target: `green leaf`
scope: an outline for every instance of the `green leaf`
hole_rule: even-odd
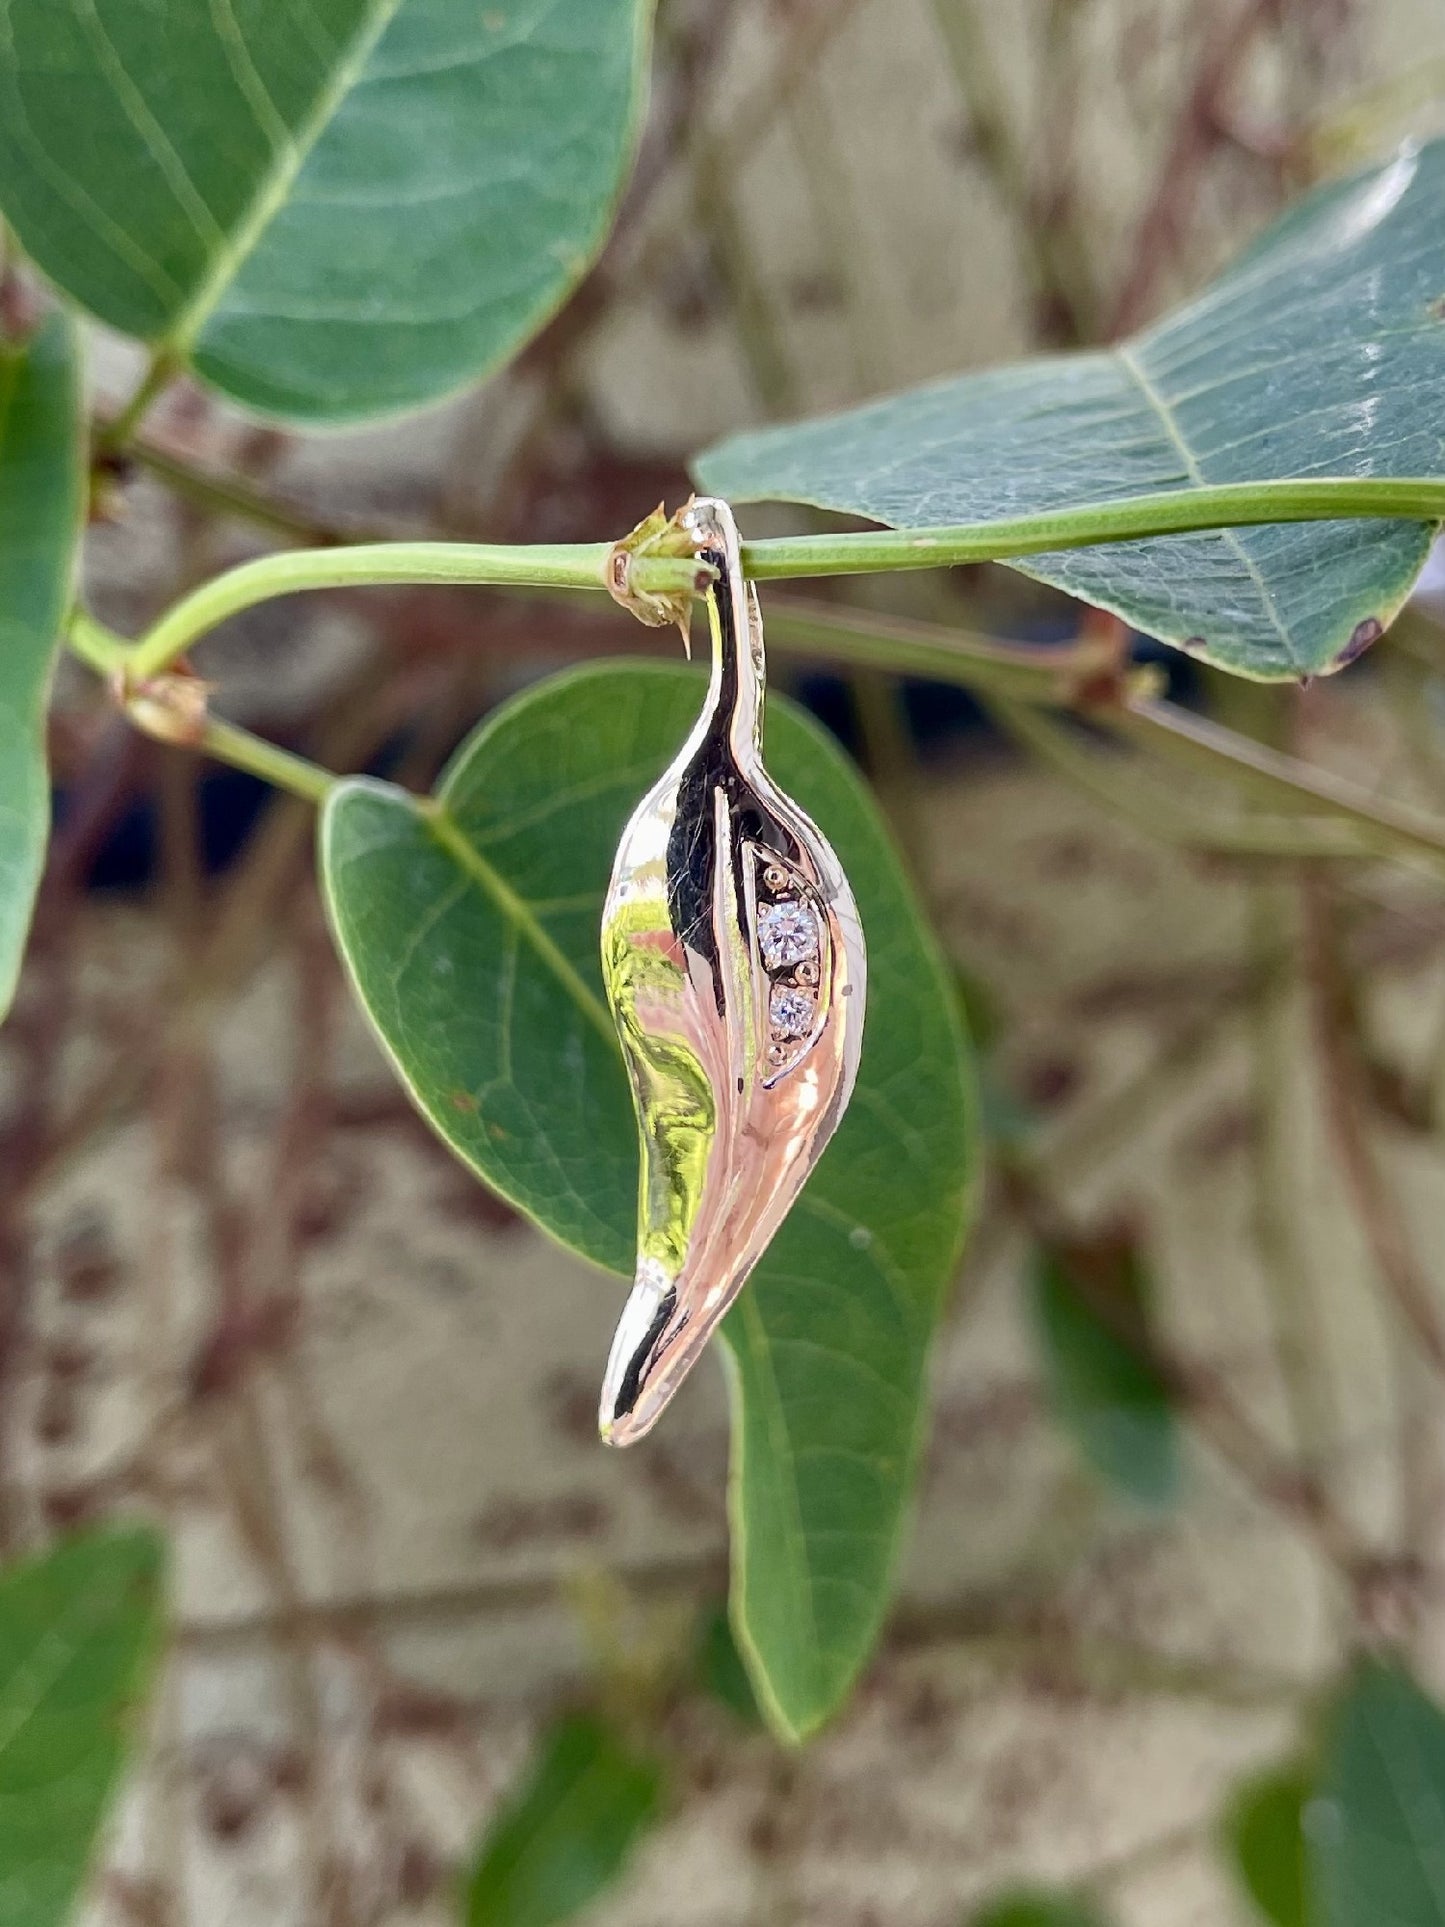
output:
[[[1277,1927],[1309,1927],[1305,1857],[1304,1811],[1313,1793],[1312,1778],[1298,1765],[1249,1781],[1236,1795],[1225,1818],[1225,1835],[1245,1886],[1261,1913]]]
[[[287,418],[337,421],[427,402],[497,366],[554,312],[601,248],[640,123],[651,0],[308,0],[305,6],[266,0],[9,0],[0,41],[0,206],[33,259],[64,291],[114,327],[142,338],[245,404]]]
[[[68,1919],[91,1862],[95,1839],[125,1756],[131,1713],[148,1684],[159,1645],[162,1556],[159,1541],[149,1530],[121,1530],[86,1534],[0,1575],[0,1923],[5,1927],[58,1927]]]
[[[1334,1715],[1317,1797],[1310,1803],[1306,1821],[1309,1861],[1319,1921],[1330,1927],[1445,1927],[1445,1714],[1399,1666],[1371,1659],[1361,1662]]]
[[[843,858],[860,902],[869,948],[869,1009],[860,1081],[844,1124],[724,1328],[734,1402],[732,1498],[733,1620],[764,1709],[785,1736],[808,1733],[839,1704],[871,1648],[885,1609],[919,1448],[929,1345],[959,1245],[972,1163],[972,1114],[954,998],[871,799],[835,747],[799,712],[779,701],[770,706],[768,754],[779,780],[814,815]],[[684,666],[605,665],[559,677],[513,701],[472,736],[444,778],[433,813],[388,786],[362,781],[339,786],[322,816],[321,857],[332,922],[361,1000],[413,1097],[443,1137],[489,1183],[572,1248],[631,1278],[634,1256],[637,1167],[636,1127],[601,984],[597,930],[613,852],[628,813],[686,736],[705,684]]]
[[[761,1723],[761,1714],[741,1655],[733,1635],[726,1606],[723,1602],[717,1602],[706,1612],[700,1631],[697,1654],[697,1681],[710,1696],[725,1706],[746,1725],[756,1727]]]
[[[970,1919],[969,1927],[1105,1927],[1101,1916],[1082,1902],[1065,1895],[1038,1893],[1011,1896],[990,1904]]]
[[[656,1762],[635,1756],[611,1730],[595,1718],[578,1715],[561,1720],[546,1737],[525,1786],[493,1826],[467,1883],[466,1912],[468,1927],[548,1927],[571,1919],[613,1885],[636,1843],[655,1818],[661,1801],[662,1773]]]
[[[0,346],[0,1016],[11,1006],[45,856],[50,816],[50,791],[45,748],[45,715],[52,672],[70,592],[84,509],[84,473],[79,408],[79,377],[73,329],[55,317],[26,346]]]
[[[1230,271],[1163,323],[1111,349],[1045,359],[932,384],[837,416],[740,436],[705,453],[694,466],[705,488],[736,500],[768,498],[813,504],[904,528],[971,523],[1201,485],[1309,477],[1427,477],[1445,474],[1445,417],[1426,401],[1445,384],[1445,142],[1437,142],[1314,194],[1270,230]],[[1225,668],[1258,679],[1283,679],[1336,669],[1376,638],[1407,597],[1431,544],[1429,524],[1358,522],[1257,527],[1061,551],[1011,563]]]
[[[1053,1411],[1097,1471],[1124,1493],[1145,1505],[1165,1505],[1177,1497],[1180,1475],[1178,1431],[1167,1388],[1148,1358],[1147,1281],[1137,1253],[1127,1240],[1103,1238],[1092,1243],[1050,1247],[1037,1253],[1032,1272],[1032,1298]]]

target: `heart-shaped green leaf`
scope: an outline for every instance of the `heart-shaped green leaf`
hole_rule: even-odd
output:
[[[73,574],[84,509],[84,479],[77,362],[73,329],[55,317],[25,347],[0,347],[0,1015],[12,1001],[46,850],[51,809],[44,739],[46,704]]]
[[[0,1922],[27,1927],[63,1927],[90,1865],[97,1833],[124,1758],[130,1715],[148,1682],[159,1643],[161,1550],[152,1532],[128,1529],[87,1535],[0,1575]]]
[[[1321,1927],[1445,1927],[1445,1715],[1400,1666],[1369,1658],[1362,1661],[1336,1709],[1317,1794],[1306,1810],[1305,1827],[1312,1890]]]
[[[555,310],[595,256],[606,233],[639,122],[652,0],[314,0],[287,6],[272,0],[9,0],[0,39],[0,206],[34,260],[62,289],[107,322],[173,356],[246,405],[294,419],[341,420],[428,401],[494,368]]]
[[[545,1738],[526,1783],[499,1816],[487,1838],[468,1881],[465,1908],[466,1927],[562,1927],[614,1885],[638,1839],[656,1817],[662,1794],[662,1771],[654,1761],[637,1756],[616,1733],[594,1716],[574,1715],[561,1719]]]
[[[836,1708],[873,1644],[887,1599],[918,1451],[930,1340],[958,1250],[972,1165],[971,1104],[954,998],[872,802],[843,757],[804,716],[780,701],[769,714],[769,763],[839,850],[858,896],[869,947],[869,1005],[860,1081],[843,1125],[723,1330],[733,1368],[733,1615],[762,1703],[785,1735],[804,1735]],[[363,1005],[413,1096],[443,1137],[481,1176],[572,1248],[630,1277],[635,1253],[636,1126],[601,986],[597,930],[614,848],[630,810],[677,750],[700,705],[703,682],[685,667],[632,665],[596,667],[559,677],[515,700],[477,731],[455,759],[431,807],[369,780],[341,784],[324,810],[320,854],[333,925]]]
[[[1199,297],[1157,326],[1111,349],[1052,358],[940,382],[829,418],[742,435],[708,451],[694,465],[704,487],[735,500],[773,498],[858,514],[898,528],[966,524],[1202,485],[1304,477],[1438,477],[1445,473],[1445,413],[1435,403],[1445,379],[1445,142],[1437,142],[1310,196]],[[1431,543],[1429,524],[1358,522],[1254,527],[1062,551],[1011,563],[1225,668],[1258,679],[1282,679],[1336,669],[1378,636],[1407,597]]]

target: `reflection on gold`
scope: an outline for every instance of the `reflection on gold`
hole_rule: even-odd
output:
[[[681,1269],[701,1203],[709,1153],[716,1136],[716,1108],[708,1072],[675,1018],[684,1001],[685,972],[671,937],[661,942],[653,931],[634,927],[634,935],[610,928],[604,966],[609,999],[619,1030],[640,1124],[639,1258],[654,1259],[672,1275]]]
[[[736,529],[725,503],[699,500],[690,513],[699,551],[719,572],[708,600],[713,673],[703,713],[672,766],[639,806],[622,837],[602,921],[602,968],[634,1094],[642,1143],[637,1273],[604,1380],[600,1425],[604,1438],[621,1445],[640,1437],[656,1420],[767,1246],[841,1117],[857,1076],[867,963],[855,904],[835,855],[810,820],[766,775],[759,752],[765,663],[756,597],[741,576]],[[762,957],[758,921],[761,906],[772,929],[787,925],[796,955]]]

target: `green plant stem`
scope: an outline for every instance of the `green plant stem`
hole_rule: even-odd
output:
[[[96,455],[114,454],[124,448],[152,405],[178,372],[177,364],[168,354],[157,353],[152,359],[134,393],[107,425],[97,433],[94,446]]]
[[[796,578],[952,566],[1213,528],[1322,520],[1377,518],[1436,522],[1445,517],[1445,479],[1363,479],[1339,478],[1275,480],[1176,490],[973,524],[766,539],[742,545],[745,571],[756,579]]]
[[[195,746],[219,761],[249,773],[270,784],[318,807],[323,803],[332,787],[340,780],[338,776],[235,725],[212,716]]]
[[[941,529],[888,530],[765,540],[743,545],[746,572],[759,579],[893,571],[1007,558],[1064,548],[1223,526],[1366,517],[1435,521],[1445,517],[1445,480],[1339,480],[1266,482],[1176,491],[1048,513]],[[267,556],[223,574],[177,604],[137,645],[135,674],[154,675],[169,667],[209,630],[236,613],[282,594],[325,588],[432,583],[606,590],[611,545],[501,546],[411,541]],[[643,551],[631,560],[632,589],[657,597],[686,595],[696,587],[696,567],[688,558]]]
[[[124,641],[83,610],[73,612],[65,637],[72,653],[100,676],[110,678],[125,670],[130,660],[131,651]]]
[[[755,578],[865,572],[985,560],[1205,527],[1367,516],[1433,520],[1445,515],[1445,482],[1343,479],[1262,483],[1180,491],[941,530],[890,530],[767,540],[744,546],[744,565]],[[123,666],[133,685],[164,674],[202,637],[233,615],[277,596],[305,590],[391,584],[482,584],[551,590],[608,588],[613,545],[501,546],[437,542],[400,542],[301,550],[266,556],[227,572],[185,597],[118,661],[101,664],[103,674]],[[1439,860],[1445,853],[1445,825],[1159,702],[1121,690],[1119,702],[1097,708],[1097,719],[1122,735],[1146,734],[1152,746],[1229,772],[1253,788],[1351,820],[1366,830],[1371,848]],[[773,632],[787,645],[861,662],[882,668],[937,675],[1001,695],[1068,704],[1082,679],[1099,668],[1083,651],[1049,652],[886,619],[832,618],[808,610],[783,613]],[[690,557],[642,551],[630,558],[631,589],[661,598],[695,591],[698,567]],[[222,736],[229,726],[212,723],[214,752],[256,770],[268,752]],[[275,753],[283,787],[298,788],[293,759]],[[97,626],[82,617],[72,640],[82,655]],[[298,794],[320,795],[327,778],[301,776]]]
[[[314,805],[320,805],[337,779],[336,775],[233,724],[208,716],[184,744],[239,770],[243,770],[270,784]],[[121,677],[136,683],[136,652],[84,611],[76,611],[71,620],[66,639],[73,653],[109,682]]]
[[[604,590],[612,544],[564,546],[501,546],[438,542],[399,542],[290,552],[262,557],[225,572],[181,600],[137,643],[131,657],[131,671],[138,680],[165,672],[206,634],[232,616],[268,600],[301,591],[383,585],[456,584]],[[698,565],[687,559],[659,558],[634,566],[634,579],[648,590],[661,595],[690,595],[695,585]]]

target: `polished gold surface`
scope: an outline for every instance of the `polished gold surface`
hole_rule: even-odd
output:
[[[701,498],[685,517],[717,579],[708,596],[713,671],[703,711],[678,756],[629,820],[617,854],[601,927],[604,976],[637,1104],[642,1151],[636,1278],[616,1334],[603,1387],[599,1425],[604,1439],[621,1446],[642,1436],[655,1422],[761,1256],[839,1122],[856,1080],[864,1018],[866,956],[856,905],[838,859],[815,826],[762,767],[763,639],[756,593],[742,577],[736,528],[726,503]]]

